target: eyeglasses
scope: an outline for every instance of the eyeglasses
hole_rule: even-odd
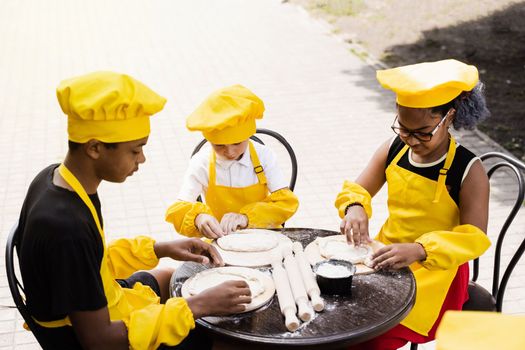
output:
[[[396,134],[403,138],[408,138],[411,136],[415,137],[418,140],[422,142],[429,142],[437,131],[441,126],[450,113],[450,109],[449,111],[440,121],[433,130],[429,132],[425,132],[411,131],[396,125],[398,118],[397,114],[391,127],[391,128]]]

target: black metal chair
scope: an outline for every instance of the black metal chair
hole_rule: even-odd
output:
[[[26,304],[24,288],[22,283],[21,278],[17,277],[17,272],[15,268],[15,258],[17,262],[19,244],[18,223],[16,223],[11,230],[8,236],[6,247],[5,257],[7,277],[10,290],[12,297],[19,312],[22,316],[26,324],[33,334],[38,342],[42,345],[41,336],[39,333],[39,327],[31,316],[27,308]]]
[[[292,169],[291,173],[291,177],[289,185],[289,190],[293,191],[295,187],[297,176],[297,160],[293,149],[287,140],[280,134],[272,130],[261,128],[256,128],[256,134],[249,137],[253,140],[259,143],[264,145],[264,142],[256,135],[258,134],[262,134],[270,136],[274,138],[284,146],[290,157],[291,165]],[[190,157],[192,157],[207,143],[207,139],[203,139],[194,149]]]
[[[473,275],[468,287],[469,299],[463,306],[463,310],[476,311],[494,311],[501,312],[505,290],[511,274],[525,251],[525,231],[521,243],[515,251],[505,270],[502,278],[500,279],[501,258],[503,242],[506,234],[517,214],[523,205],[525,194],[525,182],[523,173],[525,170],[525,164],[501,152],[488,152],[480,157],[487,170],[487,174],[490,180],[497,170],[502,169],[510,170],[516,177],[517,185],[516,199],[498,234],[495,250],[493,274],[492,279],[492,292],[490,292],[476,282],[479,275],[479,258],[473,261]],[[417,350],[417,344],[411,343],[411,350]],[[491,164],[487,164],[490,159],[497,162]]]
[[[497,162],[487,167],[487,173],[490,179],[498,169],[508,169],[516,176],[517,184],[516,199],[509,214],[505,220],[499,232],[495,248],[493,275],[492,278],[492,292],[488,291],[476,282],[479,274],[479,259],[475,259],[473,263],[473,276],[469,286],[469,299],[464,305],[464,310],[483,311],[494,311],[501,312],[505,290],[508,282],[513,271],[525,251],[525,231],[520,245],[518,246],[504,271],[503,277],[500,279],[501,258],[503,242],[508,229],[523,205],[525,194],[525,182],[523,173],[525,170],[525,164],[505,154],[498,152],[489,152],[480,157],[484,164],[490,159],[495,159]]]

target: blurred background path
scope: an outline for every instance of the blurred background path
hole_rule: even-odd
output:
[[[114,70],[132,75],[169,99],[165,109],[152,119],[152,134],[145,150],[147,161],[135,175],[123,184],[104,183],[99,190],[108,239],[139,234],[150,234],[160,240],[175,238],[175,231],[164,220],[164,211],[175,200],[191,151],[202,135],[185,130],[185,117],[213,90],[227,85],[239,83],[249,87],[265,101],[267,112],[258,126],[276,130],[286,137],[294,148],[299,162],[299,173],[296,190],[301,203],[298,213],[287,223],[287,227],[311,227],[338,230],[340,221],[333,203],[344,179],[355,179],[380,143],[393,136],[390,126],[395,113],[393,96],[379,87],[375,79],[375,69],[353,54],[348,46],[324,22],[313,19],[301,7],[274,0],[168,1],[49,0],[45,1],[5,0],[0,6],[0,160],[0,243],[3,248],[9,230],[17,218],[27,187],[35,175],[48,164],[62,161],[67,149],[66,121],[56,100],[55,88],[62,79],[97,70]],[[5,276],[4,251],[2,247],[0,266],[0,350],[39,348],[31,334],[22,329],[22,320],[15,309],[2,307],[13,304]],[[507,290],[504,312],[525,314],[525,270],[522,263],[515,272]],[[508,184],[492,187],[496,198],[491,203],[491,227],[502,221],[503,208],[513,190]],[[479,154],[501,147],[479,133],[461,133],[458,140]],[[386,217],[385,192],[384,188],[374,199],[374,216],[371,222],[371,232],[377,231]],[[509,236],[510,242],[517,242],[525,224],[522,214]],[[490,276],[491,263],[486,258],[481,271],[483,281]],[[282,168],[287,168],[286,159],[281,151]]]

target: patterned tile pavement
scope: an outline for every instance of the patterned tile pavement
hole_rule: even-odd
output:
[[[5,0],[0,5],[0,149],[0,182],[0,244],[4,246],[9,229],[17,218],[27,187],[36,173],[51,162],[60,162],[66,151],[65,120],[56,101],[54,89],[61,79],[95,70],[115,70],[135,76],[169,99],[165,110],[153,119],[151,137],[146,149],[148,161],[137,174],[121,185],[103,183],[100,190],[108,239],[146,233],[162,241],[175,237],[174,231],[163,219],[165,209],[175,198],[193,146],[200,140],[200,135],[189,133],[184,126],[185,116],[212,90],[230,84],[241,83],[253,89],[266,103],[267,111],[259,126],[279,130],[294,147],[299,163],[299,176],[295,190],[301,201],[300,209],[287,225],[291,227],[313,227],[337,230],[339,222],[333,201],[344,179],[354,179],[380,143],[392,136],[389,128],[394,112],[393,96],[378,87],[373,67],[352,54],[349,46],[333,34],[329,25],[311,18],[303,9],[277,0],[170,1],[166,0],[139,1],[94,0],[87,2],[76,0]],[[0,350],[39,348],[31,334],[23,330],[21,318],[14,309],[2,307],[12,303],[5,276],[4,253],[2,249],[0,266]],[[525,314],[525,271],[523,261],[513,274],[505,298],[504,313]],[[505,206],[514,193],[511,182],[504,180],[493,184],[489,236],[494,239],[495,229],[505,216]],[[479,154],[501,148],[481,133],[458,133],[459,141]],[[517,246],[525,227],[525,220],[522,214],[509,233],[504,252],[504,262],[508,261],[512,246]],[[375,214],[371,222],[371,231],[378,230],[386,215],[384,188],[374,199]],[[491,268],[492,248],[483,259],[480,281],[487,286]],[[283,168],[287,165],[283,152],[279,152]],[[419,348],[433,349],[432,343]]]

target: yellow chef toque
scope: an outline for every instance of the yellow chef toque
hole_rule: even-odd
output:
[[[93,138],[107,143],[123,142],[141,139],[149,135],[150,131],[150,124],[149,117],[163,109],[166,99],[160,96],[143,84],[128,75],[102,71],[92,73],[62,81],[57,88],[56,93],[62,110],[68,117],[68,130],[69,140],[83,144]]]
[[[428,62],[410,65],[384,70],[377,70],[376,75],[378,80],[382,86],[395,92],[397,96],[396,102],[402,106],[416,108],[426,108],[439,106],[448,103],[458,96],[464,91],[470,91],[475,87],[478,81],[478,71],[475,66],[469,65],[453,59],[441,60],[443,61]]]
[[[492,312],[468,311],[447,311],[444,315],[438,328],[436,334],[436,350],[491,350],[495,349],[518,350],[525,349],[525,338],[522,333],[525,328],[525,316],[521,315],[511,315]]]
[[[206,139],[210,142],[216,144],[232,144],[241,142],[246,140],[256,132],[256,119],[262,119],[265,108],[263,101],[248,89],[240,85],[235,85],[229,87],[223,88],[213,93],[187,118],[186,125],[189,130],[194,131],[201,131]]]

